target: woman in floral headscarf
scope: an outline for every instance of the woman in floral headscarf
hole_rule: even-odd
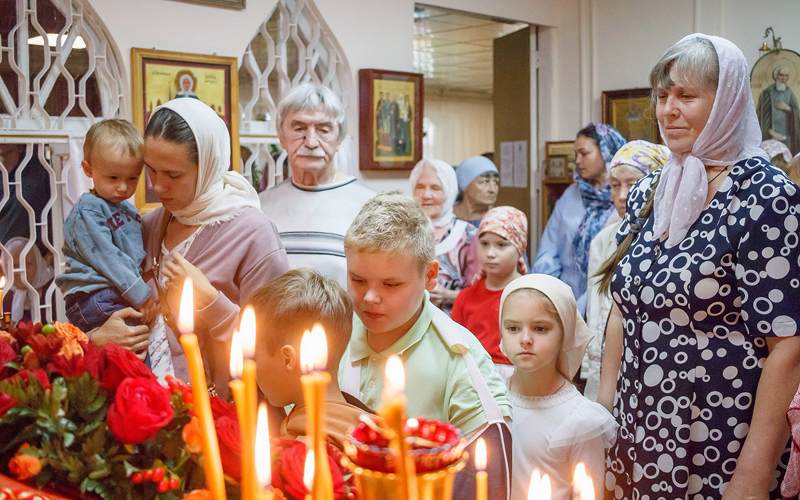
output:
[[[606,166],[617,151],[626,141],[618,131],[609,125],[598,123],[591,123],[578,132],[575,143],[576,159],[575,183],[568,188],[557,202],[540,241],[532,272],[546,274],[559,278],[571,287],[576,297],[579,311],[585,314],[589,246],[595,235],[605,226],[613,205],[606,177]]]
[[[609,222],[591,242],[589,258],[586,316],[589,330],[592,336],[581,369],[581,378],[586,380],[584,395],[591,400],[597,400],[598,394],[602,348],[606,323],[612,304],[607,283],[603,286],[597,274],[602,264],[609,259],[617,247],[616,234],[625,215],[627,196],[630,188],[640,179],[664,165],[670,157],[670,151],[666,146],[654,144],[641,140],[635,140],[626,144],[619,149],[608,166],[608,173],[612,199],[615,210],[609,218]]]

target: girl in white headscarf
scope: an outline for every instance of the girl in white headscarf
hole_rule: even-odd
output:
[[[787,438],[786,410],[800,379],[800,340],[797,336],[800,313],[796,300],[800,291],[800,242],[798,238],[800,192],[784,173],[772,166],[759,146],[761,136],[753,103],[746,58],[734,44],[719,37],[696,34],[685,37],[666,52],[651,71],[651,84],[657,97],[656,112],[662,136],[672,155],[663,169],[642,179],[630,192],[625,219],[618,233],[619,260],[610,265],[613,306],[607,327],[600,393],[614,394],[614,413],[621,425],[617,442],[608,455],[606,486],[615,498],[768,498],[783,468],[777,466]]]
[[[569,500],[577,496],[572,474],[579,463],[583,464],[594,485],[594,498],[602,498],[605,469],[605,451],[613,442],[617,427],[610,413],[600,405],[585,398],[571,382],[580,367],[584,351],[590,339],[588,329],[579,312],[571,288],[559,279],[543,274],[530,274],[518,278],[506,286],[501,297],[500,309],[501,349],[515,366],[509,382],[509,397],[513,407],[512,424],[513,452],[512,499],[526,499],[532,472],[536,470],[549,476],[552,487],[552,499]]]
[[[456,218],[453,209],[458,192],[458,183],[455,171],[450,165],[443,161],[434,159],[422,159],[412,170],[409,177],[412,194],[432,223],[437,244],[435,250],[439,264],[438,287],[431,292],[431,299],[437,306],[449,312],[459,291],[468,284],[478,268],[476,251],[470,244],[476,234],[476,228],[465,221]]]
[[[163,206],[145,216],[143,223],[145,249],[148,255],[146,270],[152,271],[164,313],[151,332],[148,350],[153,371],[161,378],[171,374],[188,381],[186,361],[176,335],[175,321],[177,317],[180,290],[186,277],[190,277],[194,283],[195,332],[199,337],[204,360],[219,392],[227,393],[229,337],[238,323],[240,307],[246,304],[249,296],[264,283],[288,270],[288,262],[274,225],[260,210],[256,191],[239,173],[230,170],[230,137],[224,122],[212,109],[197,99],[179,98],[157,107],[145,129],[144,159],[151,188]]]

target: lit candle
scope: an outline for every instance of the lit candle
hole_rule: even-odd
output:
[[[573,477],[573,491],[577,493],[578,500],[594,500],[595,496],[594,485],[592,480],[587,473],[585,465],[581,462],[576,465]]]
[[[307,452],[304,465],[303,481],[307,491],[310,492],[312,491],[314,478],[314,452],[312,448],[307,447]],[[305,500],[311,500],[312,498],[310,493],[305,496]]]
[[[0,321],[2,321],[3,313],[3,300],[4,290],[6,282],[6,280],[5,276],[1,276],[3,277],[0,277]]]
[[[486,470],[487,460],[487,451],[485,442],[483,438],[479,438],[477,442],[475,450],[475,467],[477,471],[476,476],[476,500],[488,500],[488,478]]]
[[[193,410],[198,419],[201,430],[203,454],[203,464],[206,486],[214,500],[225,500],[226,495],[218,443],[208,393],[205,374],[197,337],[193,332],[194,328],[194,320],[193,285],[191,279],[187,278],[184,284],[180,302],[178,328],[181,334],[180,341],[186,357],[192,385],[193,403]]]
[[[333,500],[333,486],[327,453],[327,438],[325,428],[325,410],[324,401],[327,387],[330,382],[330,374],[325,371],[327,363],[327,342],[325,332],[321,325],[315,324],[310,332],[306,331],[301,339],[300,352],[300,364],[303,374],[301,378],[307,415],[306,434],[307,447],[314,452],[314,479],[311,491],[313,500]]]
[[[405,377],[402,362],[398,356],[393,355],[388,358],[385,368],[384,385],[382,397],[382,408],[378,411],[386,426],[391,432],[390,447],[396,459],[396,472],[398,479],[398,499],[403,500],[416,500],[418,495],[416,485],[415,466],[405,439],[404,428],[406,421],[406,398],[404,394]]]
[[[254,481],[253,474],[253,458],[252,453],[248,454],[246,450],[252,448],[252,442],[249,438],[251,430],[248,424],[252,421],[249,417],[244,383],[241,379],[243,367],[243,356],[239,331],[234,331],[232,336],[229,367],[231,378],[229,385],[236,407],[240,430],[241,454],[241,470],[240,493],[243,500],[253,500],[253,493],[247,486]]]
[[[527,499],[530,500],[551,500],[552,493],[551,492],[551,486],[549,478],[546,474],[542,475],[538,470],[534,470],[531,477]]]
[[[243,500],[249,500],[255,498],[257,485],[253,469],[255,449],[253,443],[255,436],[255,424],[258,395],[256,379],[256,364],[254,360],[256,339],[256,325],[254,309],[247,305],[242,314],[239,330],[241,334],[241,349],[243,357],[242,378],[244,397],[244,422],[242,433],[242,492]]]
[[[261,403],[258,408],[258,412],[255,436],[255,474],[257,481],[257,500],[274,500],[274,494],[271,487],[271,456],[266,403]]]

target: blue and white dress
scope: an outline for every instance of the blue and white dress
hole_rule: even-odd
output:
[[[737,459],[748,433],[762,367],[768,353],[765,337],[790,337],[798,334],[800,283],[800,190],[780,171],[758,156],[738,162],[681,243],[669,249],[653,233],[653,217],[637,220],[660,171],[643,178],[630,193],[626,218],[617,236],[619,243],[634,222],[643,226],[614,275],[611,295],[624,316],[624,349],[614,413],[620,425],[617,442],[608,452],[606,486],[615,498],[689,498],[718,499],[735,470]],[[772,489],[774,495],[785,467],[786,455],[776,473]]]

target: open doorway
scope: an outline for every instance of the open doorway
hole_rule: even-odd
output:
[[[496,39],[526,28],[529,24],[504,20],[421,4],[415,4],[415,32],[413,54],[415,71],[423,73],[425,78],[424,156],[445,160],[454,166],[467,157],[495,151],[493,67],[494,63],[493,43]]]

